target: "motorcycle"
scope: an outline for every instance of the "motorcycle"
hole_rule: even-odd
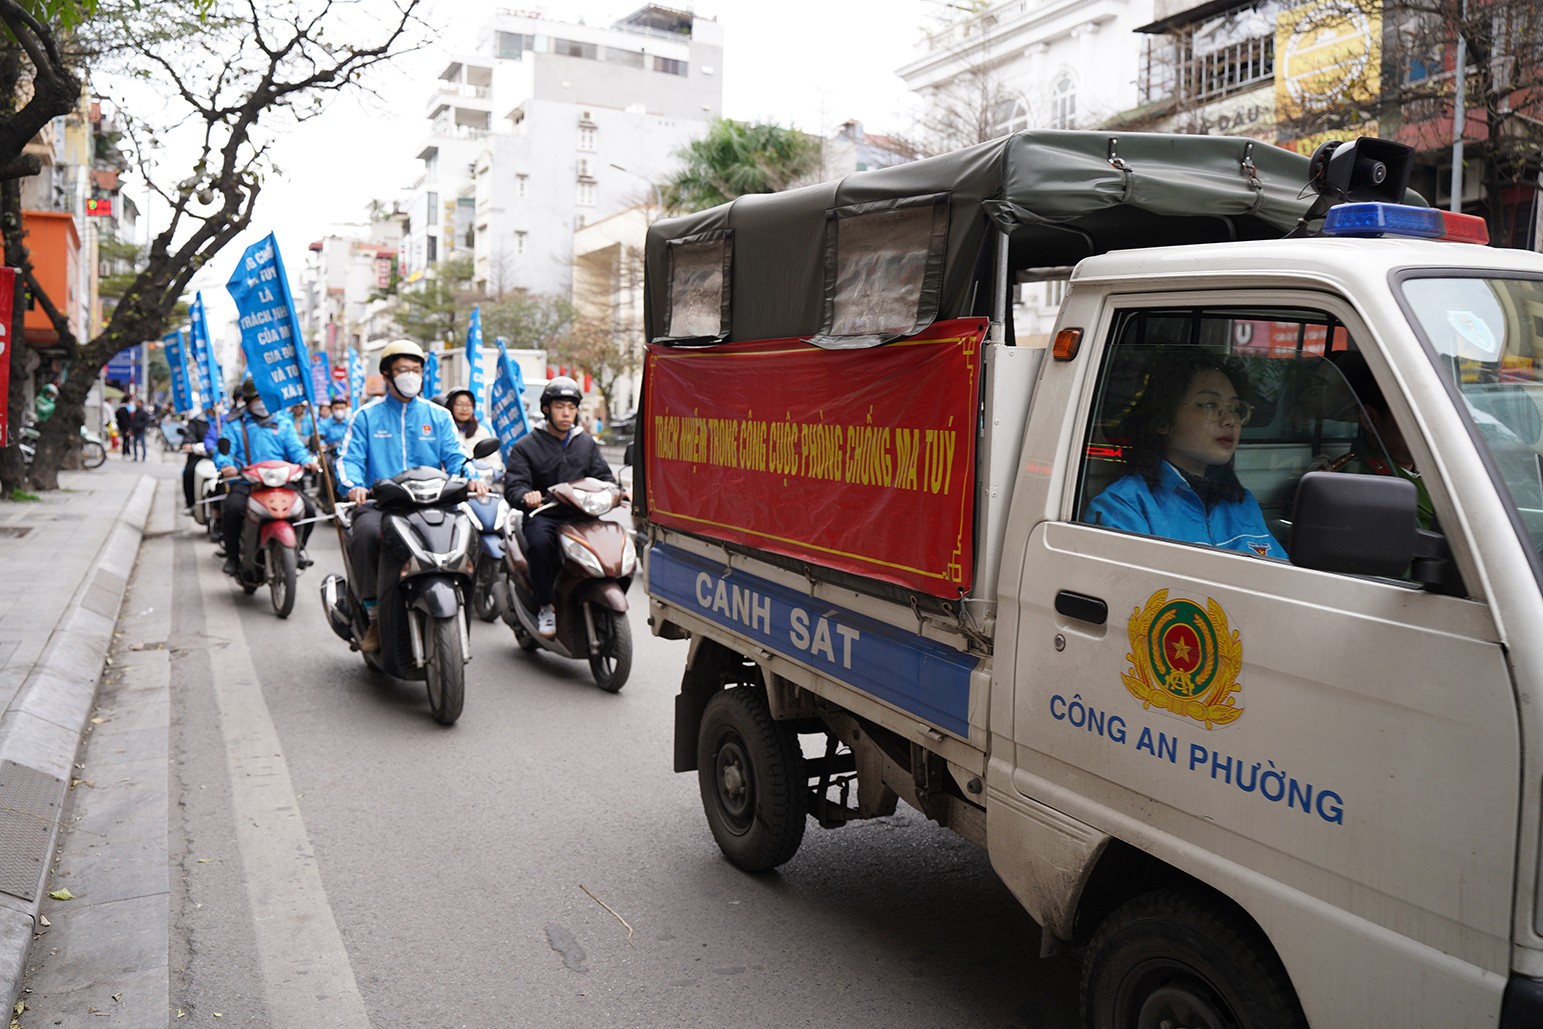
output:
[[[107,455],[106,447],[100,438],[82,425],[79,430],[80,444],[80,455],[83,468],[90,470],[101,466],[106,461]],[[28,465],[32,463],[40,433],[36,425],[30,423],[17,430],[17,444],[21,450],[24,462]]]
[[[248,596],[265,583],[269,586],[273,609],[279,618],[287,618],[293,609],[299,564],[299,546],[295,523],[305,516],[305,508],[297,485],[304,471],[302,466],[285,461],[269,460],[245,466],[239,474],[252,485],[239,541],[226,541],[227,546],[237,546],[238,566],[235,579]]]
[[[196,523],[205,528],[212,539],[215,534],[219,518],[220,505],[219,501],[223,494],[217,468],[211,458],[203,456],[195,463],[193,475],[195,502],[192,515]]]
[[[469,627],[464,608],[475,568],[476,529],[467,503],[468,481],[433,468],[419,467],[375,484],[370,491],[382,515],[382,552],[406,555],[402,571],[377,598],[376,613],[380,643],[379,651],[362,653],[368,667],[401,679],[425,682],[432,715],[442,725],[452,725],[461,714],[464,700],[464,664],[469,658]],[[323,606],[333,631],[357,650],[369,627],[368,615],[347,578],[329,574],[321,588]],[[346,528],[351,525],[357,507],[340,501],[336,513]],[[376,575],[376,569],[356,569],[351,576]]]
[[[637,566],[637,553],[627,525],[606,516],[622,507],[620,487],[591,477],[572,482],[557,484],[546,492],[550,500],[516,522],[506,550],[504,588],[508,596],[503,615],[521,649],[528,653],[543,649],[569,659],[587,660],[597,686],[612,693],[622,689],[630,672],[633,650],[625,595]],[[553,588],[557,632],[553,638],[543,638],[537,630],[538,607],[531,583],[524,528],[526,519],[558,506],[582,516],[566,523],[558,537],[563,560]]]
[[[468,505],[476,521],[479,533],[479,540],[471,592],[472,610],[482,621],[491,623],[499,618],[504,609],[503,591],[499,589],[506,549],[504,540],[511,514],[510,506],[501,493],[494,491],[484,500],[468,498]]]

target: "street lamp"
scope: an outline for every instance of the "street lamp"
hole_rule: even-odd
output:
[[[653,193],[655,203],[652,207],[657,208],[658,214],[650,214],[648,221],[651,226],[663,211],[662,196],[656,182],[650,178],[613,162],[608,165],[614,169],[642,180],[648,183]]]

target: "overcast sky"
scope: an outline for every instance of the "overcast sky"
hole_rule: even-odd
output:
[[[429,132],[425,111],[432,83],[449,56],[474,53],[476,32],[494,9],[516,5],[478,0],[432,0],[428,18],[438,27],[436,43],[381,69],[369,82],[379,96],[336,100],[325,115],[287,134],[273,153],[282,174],[264,185],[251,232],[228,247],[194,283],[217,313],[231,311],[223,285],[244,247],[275,231],[291,278],[302,268],[308,242],[362,221],[370,199],[394,200],[422,173],[415,156]],[[894,71],[913,57],[917,41],[942,4],[935,0],[702,0],[693,6],[698,18],[716,18],[724,28],[724,116],[740,120],[769,121],[822,134],[855,117],[872,133],[910,132],[912,100]],[[643,5],[611,0],[566,0],[518,7],[557,19],[604,26]]]

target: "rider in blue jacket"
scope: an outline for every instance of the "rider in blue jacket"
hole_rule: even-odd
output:
[[[282,460],[315,468],[315,461],[297,437],[291,421],[287,417],[274,415],[268,411],[249,377],[240,388],[246,403],[240,417],[227,421],[220,433],[220,439],[229,441],[228,453],[221,453],[217,442],[212,456],[220,475],[226,479],[227,495],[222,505],[221,526],[226,552],[224,567],[226,574],[235,575],[237,571],[241,522],[245,516],[251,484],[237,477],[241,468],[267,460]],[[311,563],[303,551],[313,526],[309,523],[299,527],[302,566]],[[314,517],[315,511],[312,501],[301,492],[307,519]]]
[[[1210,545],[1263,557],[1286,559],[1286,551],[1268,530],[1259,503],[1237,479],[1232,461],[1253,407],[1242,396],[1249,386],[1240,364],[1197,347],[1162,350],[1149,366],[1146,385],[1127,419],[1133,472],[1114,482],[1091,501],[1084,521],[1130,532]]]
[[[378,368],[387,385],[387,395],[360,408],[349,421],[338,459],[339,482],[351,502],[364,505],[371,485],[415,467],[427,466],[469,479],[475,496],[486,497],[489,486],[462,450],[450,412],[420,397],[425,357],[419,345],[405,340],[386,345],[381,354]],[[350,526],[348,547],[355,593],[369,613],[370,625],[359,647],[367,653],[379,650],[379,634],[374,612],[379,583],[395,578],[400,560],[383,554],[381,543],[381,512],[372,505],[358,508]]]

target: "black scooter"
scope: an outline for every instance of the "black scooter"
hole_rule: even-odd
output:
[[[434,468],[419,467],[375,484],[370,493],[382,513],[382,552],[404,559],[403,572],[376,598],[380,645],[378,652],[362,654],[369,667],[401,679],[425,682],[433,716],[442,725],[452,725],[461,714],[464,700],[464,664],[470,658],[466,602],[471,589],[478,542],[476,526],[466,506],[469,482]],[[357,650],[368,628],[368,615],[346,578],[332,574],[321,585],[322,602],[333,631]],[[356,505],[340,502],[336,514],[346,528],[351,522]],[[357,569],[351,575],[376,575],[376,569]]]

